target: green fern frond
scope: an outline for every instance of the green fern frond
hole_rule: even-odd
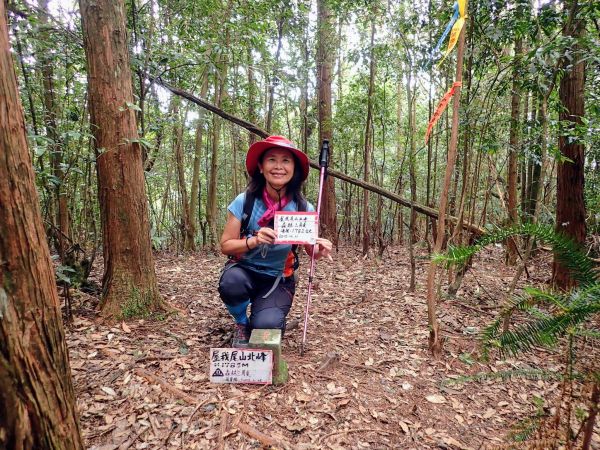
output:
[[[501,354],[516,355],[530,350],[536,346],[552,347],[556,342],[558,338],[566,334],[570,328],[573,328],[582,323],[596,313],[600,312],[600,305],[597,301],[596,303],[583,305],[570,309],[556,316],[552,316],[518,327],[513,331],[506,332],[497,337],[499,344],[496,346]]]
[[[520,225],[499,230],[485,235],[474,245],[465,247],[456,246],[449,246],[446,254],[434,256],[437,263],[444,263],[448,266],[456,265],[460,266],[465,264],[471,256],[490,244],[503,241],[510,237],[520,235],[530,236],[551,245],[559,262],[570,271],[571,276],[583,286],[599,282],[599,274],[594,271],[594,263],[582,250],[581,246],[565,234],[558,232],[548,225],[528,223]]]
[[[541,420],[537,417],[531,419],[526,419],[520,423],[516,425],[515,429],[509,434],[510,439],[516,442],[522,442],[526,441],[532,437],[539,428],[541,424]]]
[[[594,330],[586,329],[584,330],[579,330],[574,334],[579,337],[591,338],[592,339],[600,340],[600,330]]]

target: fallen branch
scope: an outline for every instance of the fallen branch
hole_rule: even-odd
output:
[[[250,437],[254,439],[259,441],[262,445],[280,448],[288,449],[292,448],[291,444],[281,440],[279,440],[268,435],[243,422],[237,423],[237,428],[244,433]]]
[[[220,425],[220,430],[217,447],[218,450],[224,450],[225,446],[225,439],[227,434],[228,422],[229,417],[228,412],[224,409],[221,410]]]
[[[198,399],[188,394],[175,387],[170,384],[165,380],[141,368],[137,368],[135,371],[136,375],[144,378],[151,383],[160,385],[162,389],[167,391],[179,398],[190,404],[197,405],[200,403]]]
[[[322,372],[326,369],[340,361],[340,355],[335,352],[331,352],[327,354],[327,358],[326,359],[323,363],[317,370],[317,372]]]
[[[158,77],[147,75],[148,80],[169,90],[174,94],[183,98],[214,113],[223,118],[244,128],[262,138],[268,137],[269,133],[252,123],[231,114],[227,113],[214,105],[188,92],[173,86]],[[435,209],[406,200],[396,194],[373,184],[362,181],[347,175],[334,169],[328,168],[327,172],[329,175],[385,197],[408,208],[412,208],[417,212],[433,218],[437,220],[439,214]],[[461,227],[478,235],[486,234],[484,229],[474,224],[462,222]],[[453,224],[458,223],[458,218],[451,216],[446,216],[446,221]],[[320,165],[316,162],[310,161],[310,166],[320,171]]]
[[[392,433],[380,429],[374,428],[358,428],[356,429],[352,429],[337,431],[332,432],[324,436],[319,439],[317,445],[321,446],[325,439],[338,434],[347,434],[359,432],[376,432],[376,433],[388,435]]]

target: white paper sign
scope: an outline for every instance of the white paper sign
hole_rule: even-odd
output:
[[[318,216],[316,212],[283,212],[275,212],[274,223],[274,228],[277,234],[276,244],[315,244],[318,236]]]
[[[210,381],[213,383],[239,383],[268,384],[272,384],[273,357],[272,350],[249,348],[210,348]]]

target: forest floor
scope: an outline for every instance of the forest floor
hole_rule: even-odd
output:
[[[232,323],[215,289],[225,257],[205,252],[188,255],[158,254],[156,258],[160,290],[168,302],[182,312],[155,320],[137,320],[110,325],[101,323],[94,312],[98,299],[82,293],[76,293],[74,323],[67,336],[85,446],[94,450],[160,448],[209,449],[257,449],[272,441],[275,448],[312,449],[362,449],[366,448],[421,449],[427,448],[458,449],[509,448],[511,429],[528,423],[529,419],[553,413],[563,385],[558,381],[518,379],[455,383],[446,382],[468,375],[534,368],[562,371],[563,353],[542,349],[518,359],[479,361],[478,332],[496,317],[515,269],[504,267],[501,249],[493,248],[477,256],[456,297],[440,299],[439,315],[445,339],[443,359],[435,360],[429,356],[425,282],[427,263],[423,250],[417,262],[417,291],[407,293],[410,270],[406,248],[388,249],[381,259],[363,259],[357,250],[343,247],[334,257],[334,263],[318,262],[308,335],[309,346],[302,357],[299,353],[303,324],[285,334],[282,354],[289,364],[289,381],[283,386],[209,383],[209,348],[227,346]],[[541,253],[529,271],[528,285],[545,283],[550,275],[551,253]],[[302,320],[306,294],[306,276],[301,276],[290,318]],[[308,270],[308,260],[303,256],[302,275]],[[600,448],[600,436],[594,435],[594,448]],[[578,393],[582,406],[589,393]],[[598,349],[590,349],[589,357],[598,357]],[[92,274],[99,282],[100,266]]]

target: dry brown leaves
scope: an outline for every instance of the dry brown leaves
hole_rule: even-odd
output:
[[[290,366],[290,380],[285,386],[211,385],[207,379],[209,348],[225,345],[231,323],[215,288],[224,258],[204,253],[185,256],[157,255],[157,269],[161,291],[168,301],[187,312],[161,321],[140,320],[104,326],[90,313],[95,300],[82,294],[74,301],[80,305],[68,340],[83,433],[89,448],[96,450],[162,448],[209,449],[239,449],[269,446],[300,449],[427,448],[463,449],[490,448],[505,443],[510,426],[536,412],[534,397],[553,399],[561,391],[558,383],[522,380],[507,382],[490,381],[442,386],[442,381],[474,373],[524,367],[525,363],[511,360],[483,365],[476,360],[477,343],[473,335],[492,319],[512,272],[500,264],[501,253],[489,252],[477,261],[473,273],[467,274],[458,298],[441,300],[439,310],[446,341],[444,360],[431,360],[426,346],[428,336],[424,286],[426,260],[418,262],[418,292],[407,293],[408,257],[402,248],[387,253],[381,261],[365,260],[351,248],[337,253],[334,264],[318,263],[308,336],[309,348],[303,357],[298,355],[303,325],[286,333],[283,353]],[[305,259],[291,317],[302,320],[306,293],[306,272],[308,265]],[[551,352],[527,358],[528,367],[560,368],[560,356]]]

